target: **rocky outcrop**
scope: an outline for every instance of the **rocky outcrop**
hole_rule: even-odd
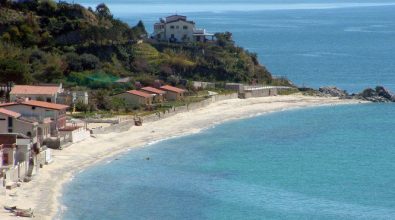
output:
[[[319,87],[319,92],[325,95],[334,97],[345,98],[349,97],[349,94],[344,90],[342,90],[336,87],[321,87],[320,89]]]
[[[388,90],[381,86],[377,86],[375,89],[369,88],[366,89],[360,93],[354,96],[357,98],[373,102],[395,102],[395,95],[394,95]]]
[[[378,86],[374,89],[370,88],[368,88],[357,94],[349,94],[344,90],[342,90],[336,87],[323,87],[319,88],[318,93],[317,95],[322,96],[326,96],[337,97],[347,99],[357,99],[374,102],[395,102],[395,96],[393,93],[382,86]]]

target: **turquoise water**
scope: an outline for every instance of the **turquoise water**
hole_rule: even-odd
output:
[[[395,129],[395,118],[387,116],[395,111],[395,105],[385,104],[363,104],[365,105],[324,107],[281,112],[249,119],[228,122],[197,134],[169,140],[141,149],[134,150],[129,153],[114,160],[110,164],[93,167],[77,175],[75,180],[66,187],[63,200],[68,209],[63,220],[124,219],[395,219],[395,213]]]
[[[198,134],[165,141],[126,154],[107,164],[93,167],[79,174],[66,188],[62,199],[67,210],[62,216],[64,220],[131,219],[344,219],[395,219],[395,104],[367,104],[363,105],[327,107],[281,112],[259,117],[226,123]],[[298,84],[315,87],[333,84],[354,93],[366,87],[381,84],[395,91],[395,10],[394,1],[303,1],[217,0],[187,1],[175,0],[165,6],[161,0],[116,0],[109,3],[114,15],[132,24],[143,18],[149,31],[152,25],[158,18],[176,12],[186,15],[211,32],[230,31],[239,45],[258,53],[261,61],[275,74],[286,76]],[[95,4],[99,1],[84,0],[84,5]]]
[[[261,63],[265,64],[272,73],[279,76],[285,76],[300,86],[318,87],[328,85],[334,85],[352,92],[358,92],[368,87],[383,85],[395,91],[395,0],[385,0],[334,1],[328,0],[290,0],[286,1],[274,0],[251,0],[247,1],[235,0],[172,1],[150,0],[146,1],[138,0],[118,0],[107,2],[115,16],[134,26],[140,18],[144,21],[149,32],[152,32],[153,23],[160,18],[177,12],[186,15],[197,23],[197,26],[205,28],[211,32],[231,31],[237,44],[251,51],[258,53]],[[92,7],[99,2],[94,0],[79,1]]]

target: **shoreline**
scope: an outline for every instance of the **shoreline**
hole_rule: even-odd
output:
[[[63,212],[61,200],[64,185],[73,180],[74,176],[91,166],[94,166],[106,160],[127,152],[133,149],[150,146],[161,141],[186,135],[194,134],[217,125],[228,121],[249,118],[281,111],[312,107],[366,103],[359,100],[343,100],[336,98],[304,96],[300,95],[291,95],[287,96],[279,96],[245,99],[232,99],[213,103],[206,107],[182,113],[156,121],[144,123],[141,127],[134,126],[126,132],[96,135],[96,138],[91,137],[86,140],[72,145],[60,151],[56,150],[53,151],[53,158],[54,162],[40,170],[39,174],[29,183],[22,183],[21,187],[0,194],[1,205],[16,205],[21,208],[34,208],[36,217],[33,219],[58,219]],[[12,213],[6,212],[1,206],[0,217],[1,220],[16,219]],[[14,193],[14,197],[9,195]]]

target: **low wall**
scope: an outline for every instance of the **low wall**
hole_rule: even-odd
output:
[[[256,97],[261,97],[276,96],[278,93],[278,89],[276,88],[265,88],[263,89],[249,90],[245,90],[244,92],[239,94],[239,97],[244,99]]]
[[[109,123],[116,124],[120,122],[120,120],[118,119],[85,119],[83,120],[87,123]]]
[[[20,180],[23,181],[24,177],[27,175],[28,167],[28,163],[26,162],[22,162],[15,166],[11,167],[11,168],[4,171],[6,184],[8,184],[12,182],[16,182]]]
[[[132,120],[129,120],[121,122],[119,124],[115,124],[107,127],[102,127],[96,128],[91,130],[91,134],[104,134],[112,132],[123,132],[128,130],[134,125],[134,121]]]

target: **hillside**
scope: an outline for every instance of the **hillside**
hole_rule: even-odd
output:
[[[113,17],[110,11],[105,4],[98,5],[95,9],[85,8],[77,4],[71,4],[63,2],[57,3],[49,0],[45,1],[26,1],[22,3],[17,3],[5,0],[0,0],[0,83],[7,83],[11,81],[18,84],[27,83],[43,82],[47,83],[62,82],[68,87],[80,86],[94,89],[101,88],[113,89],[113,81],[119,78],[130,76],[134,81],[138,81],[148,84],[159,78],[160,79],[175,84],[189,80],[246,82],[273,83],[272,77],[265,67],[259,64],[256,54],[250,53],[242,48],[235,45],[231,38],[231,33],[216,33],[217,43],[172,44],[151,42],[146,40],[142,43],[141,39],[146,39],[147,35],[143,22],[139,21],[134,27],[130,27],[125,23]],[[129,83],[128,87],[133,87],[133,83]]]

